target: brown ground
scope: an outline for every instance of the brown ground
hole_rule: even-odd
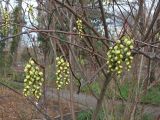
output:
[[[37,111],[34,106],[27,101],[25,97],[21,96],[10,90],[6,88],[0,87],[0,120],[41,120],[45,117]],[[56,101],[51,100],[47,100],[46,104],[47,108],[47,112],[44,113],[46,113],[53,119],[55,118],[53,117],[59,116],[59,109],[58,102]],[[69,113],[70,109],[69,111],[68,103],[64,103],[64,102],[62,103],[63,109],[62,108],[63,114]],[[41,110],[43,111],[42,108]]]

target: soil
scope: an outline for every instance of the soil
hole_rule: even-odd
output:
[[[44,116],[29,102],[27,100],[24,96],[21,96],[11,90],[8,89],[3,87],[0,87],[0,120],[44,120]],[[60,116],[58,101],[53,100],[49,99],[46,99],[46,101],[45,108],[42,104],[37,107],[40,107],[40,110],[50,116],[52,120],[57,117]],[[61,102],[61,103],[63,114],[68,114],[70,111],[68,104],[68,102],[63,102],[65,101]],[[76,110],[78,110],[78,107],[76,107]],[[43,109],[46,108],[45,110]]]

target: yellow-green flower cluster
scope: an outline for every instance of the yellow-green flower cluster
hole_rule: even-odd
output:
[[[66,61],[65,61],[63,57],[57,57],[56,60],[56,76],[57,80],[56,78],[57,89],[59,90],[63,88],[64,86],[68,85],[70,80],[69,77],[70,72],[69,71],[69,63]]]
[[[81,38],[83,38],[83,34],[82,36],[83,32],[83,27],[82,20],[78,18],[76,22],[79,36]]]
[[[122,39],[125,46],[124,53],[125,57],[124,55],[125,59],[124,60],[127,67],[128,72],[131,68],[131,64],[133,59],[132,53],[131,55],[131,51],[133,48],[134,43],[133,39],[129,38],[131,37],[125,36],[124,35],[123,39]]]
[[[117,40],[114,46],[112,47],[110,47],[109,51],[107,53],[107,63],[109,68],[109,72],[113,72],[115,71],[119,76],[122,72],[123,68],[123,63],[124,61],[127,67],[127,70],[130,70],[133,57],[132,56],[131,51],[133,48],[133,40],[128,37],[123,37],[122,40]]]
[[[6,36],[8,33],[9,29],[9,25],[10,19],[9,12],[6,10],[3,11],[2,19],[3,21],[1,31],[4,36]]]
[[[42,85],[44,81],[43,74],[37,64],[35,64],[35,63],[31,58],[28,63],[26,65],[24,70],[25,74],[24,84],[24,88],[23,92],[25,96],[35,96],[36,99],[39,99],[42,95]]]

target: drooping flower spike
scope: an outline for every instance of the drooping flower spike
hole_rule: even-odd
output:
[[[26,96],[33,96],[37,99],[39,99],[42,95],[42,86],[44,81],[43,72],[42,72],[37,64],[35,64],[34,60],[31,58],[26,65],[24,70],[25,74],[24,85],[23,94]]]

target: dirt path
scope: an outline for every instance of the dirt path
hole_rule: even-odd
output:
[[[92,96],[86,95],[81,93],[79,94],[74,93],[74,102],[78,104],[79,106],[80,107],[86,109],[84,108],[89,108],[94,109],[96,106],[96,98],[95,98]],[[144,113],[147,114],[152,114],[156,119],[160,114],[160,105],[152,105],[148,104],[146,105],[138,104],[138,107],[142,107],[143,105],[144,109]],[[47,96],[56,100],[58,100],[57,92],[54,88],[54,90],[47,90]],[[64,101],[69,100],[70,100],[70,95],[69,91],[61,91],[60,93],[61,99],[66,100]],[[121,102],[123,101],[118,100],[114,101],[109,100],[108,99],[106,103],[110,104],[110,103],[118,105],[123,103]],[[131,103],[124,102],[126,103],[123,104],[126,104],[131,105]]]

